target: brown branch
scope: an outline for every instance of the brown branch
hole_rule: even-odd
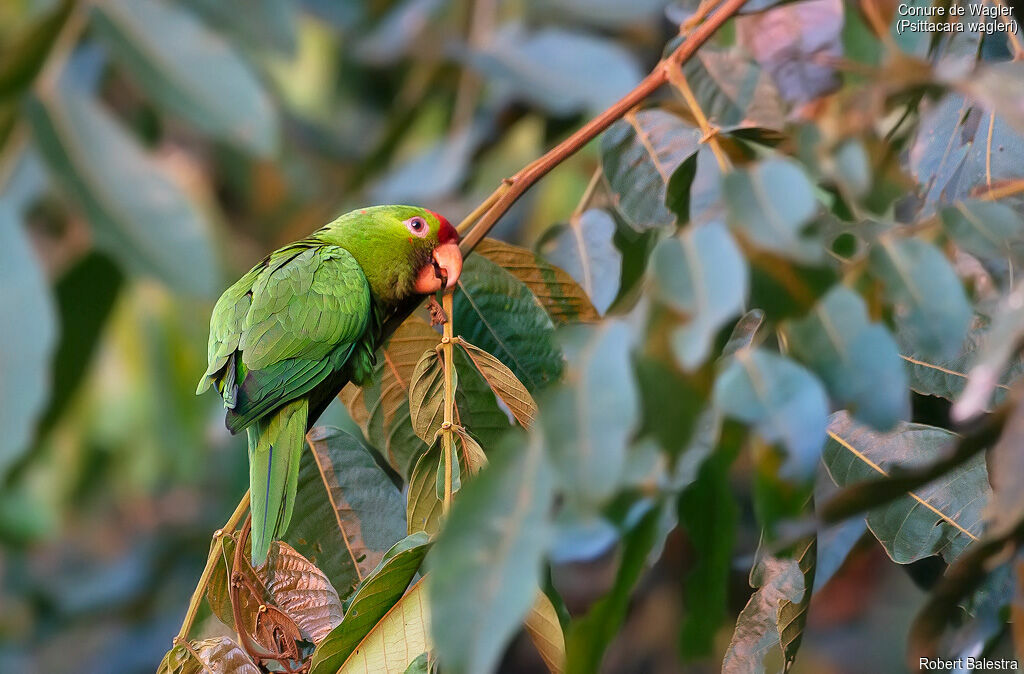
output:
[[[182,625],[176,639],[187,641],[197,611],[221,554],[224,536],[231,534],[248,510],[250,501],[250,495],[248,489],[233,513],[223,527],[214,532],[213,539],[206,564],[196,588],[192,596]]]
[[[659,61],[652,71],[629,93],[538,159],[533,161],[510,178],[506,178],[490,196],[457,226],[463,237],[460,246],[464,256],[469,254],[490,231],[496,223],[527,190],[554,168],[577,152],[667,82],[670,70],[681,67],[724,23],[739,11],[747,0],[725,0],[713,14],[690,34],[671,54]],[[310,393],[308,427],[312,427],[333,399],[348,382],[346,374],[341,371]],[[398,307],[384,323],[377,343],[383,343],[424,300],[414,296]]]

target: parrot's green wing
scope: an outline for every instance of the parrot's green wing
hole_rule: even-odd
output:
[[[234,433],[286,402],[307,393],[336,370],[341,369],[355,355],[360,371],[372,360],[372,347],[365,338],[372,311],[369,287],[359,265],[348,251],[336,246],[300,242],[277,251],[227,290],[216,305],[211,323],[208,369],[200,385],[200,392],[215,382],[228,409],[228,426]]]

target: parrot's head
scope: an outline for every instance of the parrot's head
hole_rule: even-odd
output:
[[[349,251],[360,265],[369,283],[372,294],[380,301],[390,304],[398,302],[413,294],[430,294],[443,288],[451,290],[459,279],[463,262],[457,231],[444,217],[428,209],[412,206],[390,205],[356,210],[342,216],[318,232],[317,237],[326,242],[338,245]]]

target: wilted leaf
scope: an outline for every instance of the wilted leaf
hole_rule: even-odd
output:
[[[395,544],[372,573],[360,585],[349,604],[345,617],[317,647],[312,659],[310,674],[334,674],[349,657],[361,642],[402,597],[410,583],[415,576],[430,545],[428,535],[420,531]]]
[[[1024,401],[1024,397],[1019,397],[1010,417],[1004,426],[1001,436],[989,453],[989,465],[991,469],[992,498],[984,514],[987,522],[986,533],[993,537],[1008,535],[1020,522],[1024,516],[1024,485],[1020,479],[1024,472]]]
[[[538,592],[534,603],[524,622],[524,628],[551,674],[560,674],[565,671],[566,658],[565,645],[565,639],[557,613],[550,599],[542,592]]]
[[[494,356],[466,341],[460,339],[458,343],[496,395],[503,401],[519,424],[525,428],[531,427],[538,411],[536,403],[525,387],[515,376],[513,372]]]
[[[458,332],[471,342],[501,360],[530,391],[535,393],[560,376],[563,365],[562,356],[555,342],[553,322],[540,303],[527,286],[508,272],[481,256],[470,256],[466,261],[454,298],[454,323]]]
[[[603,653],[625,620],[631,593],[646,565],[647,560],[658,534],[658,508],[651,508],[622,535],[622,551],[614,583],[608,594],[594,603],[585,614],[574,619],[570,624],[566,639],[567,661],[566,671],[570,674],[589,674],[599,671]]]
[[[439,430],[444,419],[443,403],[444,399],[444,367],[436,350],[431,349],[423,353],[413,373],[409,387],[409,404],[410,418],[415,432],[425,442],[429,444],[433,442],[435,434]],[[457,383],[457,373],[453,368],[453,379]]]
[[[431,650],[431,614],[427,597],[427,578],[421,578],[412,587],[373,627],[359,643],[338,671],[338,674],[403,674],[408,666],[423,653]]]
[[[47,281],[20,219],[7,204],[0,204],[0,314],[6,317],[7,326],[0,333],[0,369],[3,373],[0,383],[0,422],[4,431],[0,440],[0,475],[5,474],[12,463],[22,455],[34,432],[36,420],[43,410],[50,392],[50,359],[57,337],[56,317]]]
[[[769,74],[746,54],[736,49],[726,51],[706,47],[698,51],[696,55],[684,64],[683,72],[698,104],[709,120],[721,128],[750,127],[781,128],[785,122],[785,108],[777,88]]]
[[[341,597],[345,597],[375,566],[388,548],[405,535],[402,496],[388,476],[355,438],[337,429],[317,426],[307,435],[310,451],[303,452],[299,470],[298,489],[291,523],[284,539],[325,573]]]
[[[212,671],[218,674],[260,674],[260,670],[238,644],[227,637],[218,637],[190,643],[189,648],[182,644],[177,645],[168,652],[158,667],[157,674],[205,674]]]
[[[887,430],[910,415],[910,405],[906,372],[896,342],[884,326],[869,322],[865,303],[856,293],[841,285],[828,293],[816,306],[812,314],[801,320],[792,322],[787,328],[788,342],[793,355],[820,376],[835,401],[843,406],[849,406],[855,418],[881,430]]]
[[[843,26],[843,3],[839,0],[807,0],[771,9],[756,15],[737,19],[737,39],[773,77],[783,97],[790,102],[800,104],[813,100],[838,87],[840,81],[834,64],[842,55],[841,33]]]
[[[222,37],[209,29],[189,12],[169,3],[156,0],[108,0],[91,8],[94,25],[121,66],[131,73],[136,84],[161,106],[189,121],[205,132],[225,139],[260,156],[268,156],[275,152],[278,140],[276,110],[250,68]]]
[[[491,463],[462,489],[449,514],[429,561],[430,597],[434,635],[440,660],[453,672],[488,672],[496,665],[504,647],[530,609],[538,586],[541,559],[549,538],[547,519],[553,495],[554,481],[538,437],[527,442],[512,442],[490,456]],[[518,435],[509,440],[526,440]]]
[[[639,231],[672,225],[677,219],[665,205],[668,185],[672,175],[682,162],[699,150],[701,132],[669,112],[658,109],[651,109],[629,114],[611,126],[601,138],[602,168],[616,208],[630,225]]]
[[[231,578],[235,573],[241,575],[256,592],[258,596],[254,597],[251,592],[239,592],[239,598],[241,602],[240,611],[249,634],[255,634],[260,602],[272,603],[272,599],[259,575],[250,564],[248,555],[242,555],[240,568],[234,565],[234,556],[238,533],[222,536],[222,546],[221,553],[206,589],[206,598],[214,614],[227,626],[234,628],[234,616],[229,593]]]
[[[871,249],[869,259],[870,269],[884,284],[887,297],[894,305],[896,319],[908,342],[918,351],[928,356],[945,357],[955,354],[968,330],[972,315],[972,310],[961,283],[949,263],[940,251],[931,244],[919,239],[904,239],[883,235]]]
[[[780,559],[766,555],[758,560],[751,572],[751,586],[758,588],[739,615],[734,633],[724,659],[722,669],[723,674],[763,674],[765,670],[764,658],[772,648],[779,646],[781,609],[788,602],[799,603],[805,592],[804,578],[797,560]]]
[[[786,600],[779,604],[777,626],[781,646],[785,660],[784,671],[788,672],[794,662],[801,643],[808,616],[808,612],[813,590],[816,572],[817,550],[817,537],[813,536],[806,541],[798,543],[796,560],[803,577],[804,591],[800,600]]]
[[[482,49],[465,51],[465,57],[470,65],[492,80],[509,95],[523,99],[556,115],[562,116],[586,110],[600,111],[609,106],[633,88],[643,77],[636,58],[620,45],[584,33],[551,27],[528,31],[521,24],[507,24],[492,37]]]
[[[761,309],[752,309],[743,315],[736,323],[722,351],[721,357],[726,357],[732,355],[741,349],[749,348],[754,342],[758,331],[764,322],[765,314]]]
[[[716,380],[713,392],[714,406],[728,416],[754,426],[757,433],[769,444],[779,444],[788,453],[781,474],[789,479],[806,480],[813,474],[825,438],[828,410],[827,397],[821,384],[811,373],[787,358],[759,349],[738,351]]]
[[[340,396],[353,419],[362,429],[371,446],[383,454],[388,463],[403,477],[408,477],[415,460],[426,448],[426,444],[415,435],[410,419],[408,390],[412,375],[422,354],[438,344],[440,336],[426,321],[414,316],[403,322],[391,337],[378,351],[372,382],[363,387],[349,383],[342,391]]]
[[[1020,284],[1000,302],[991,328],[986,335],[968,374],[966,385],[950,411],[950,415],[954,422],[961,423],[973,418],[988,409],[994,393],[998,391],[1011,365],[1018,361],[1020,348],[1024,337],[1024,284]]]
[[[566,384],[550,391],[545,398],[541,423],[551,458],[560,476],[563,488],[578,504],[597,506],[605,503],[616,491],[624,475],[629,441],[639,420],[639,398],[631,364],[632,337],[630,327],[620,320],[607,320],[590,331],[581,327],[567,338],[573,352]]]
[[[821,258],[822,248],[819,242],[805,235],[803,231],[811,222],[818,210],[813,186],[799,165],[791,159],[772,158],[760,162],[749,169],[728,174],[724,182],[725,197],[729,212],[729,224],[740,231],[759,247],[801,262],[815,262]]]
[[[544,242],[542,249],[546,257],[563,269],[582,286],[596,310],[603,315],[617,296],[620,286],[622,255],[614,245],[615,222],[607,212],[599,209],[589,209],[579,215],[571,217],[568,224],[555,228],[553,235]]]
[[[525,284],[544,307],[557,326],[569,323],[595,321],[600,317],[586,293],[591,293],[591,286],[582,287],[573,280],[576,276],[570,276],[572,268],[561,269],[545,261],[534,252],[493,239],[486,238],[476,247],[475,253],[483,256],[505,269]],[[615,265],[605,266],[602,259],[600,270],[612,273],[617,291],[618,273]]]
[[[866,524],[896,563],[906,564],[937,553],[950,563],[972,542],[978,539],[983,530],[982,513],[990,493],[984,455],[976,455],[940,479],[904,497],[868,512]],[[903,423],[891,433],[877,433],[854,423],[844,411],[832,415],[823,459],[831,477],[841,487],[869,480],[881,479],[899,469],[925,466],[943,457],[957,437],[945,429],[918,424]]]
[[[684,369],[690,371],[700,366],[708,356],[715,334],[729,319],[742,312],[747,296],[748,272],[744,258],[726,228],[718,222],[687,226],[678,236],[663,240],[654,251],[652,258],[653,279],[660,298],[670,306],[688,317],[687,324],[674,330],[672,337],[672,346],[677,360]]]
[[[308,641],[318,643],[341,622],[343,613],[341,601],[337,592],[324,573],[290,546],[282,541],[273,541],[266,562],[257,572],[278,608],[290,617]]]
[[[61,187],[83,210],[94,227],[97,241],[129,269],[157,277],[177,289],[209,297],[218,285],[217,267],[213,255],[214,246],[200,210],[170,176],[93,100],[81,94],[55,89],[44,99],[31,99],[27,109],[38,148]]]

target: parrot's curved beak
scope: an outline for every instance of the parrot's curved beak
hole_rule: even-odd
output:
[[[462,271],[463,259],[457,242],[451,241],[439,245],[432,251],[432,261],[420,269],[413,287],[414,291],[421,294],[430,294],[442,289],[442,282],[446,291],[453,288],[457,282]]]

